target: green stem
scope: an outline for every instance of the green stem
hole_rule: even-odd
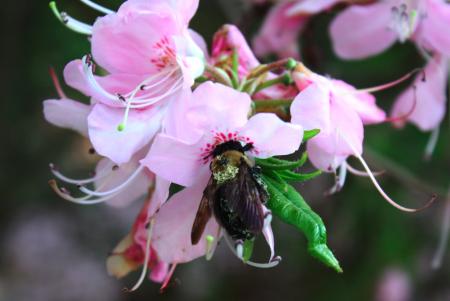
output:
[[[279,76],[273,79],[269,80],[266,81],[262,83],[255,89],[254,94],[264,89],[271,87],[275,85],[280,84],[288,85],[292,83],[292,78],[289,73],[285,73],[285,74]]]
[[[205,70],[212,76],[213,76],[216,81],[223,84],[227,86],[233,87],[232,81],[231,80],[227,73],[223,70],[214,66],[206,65]]]
[[[282,107],[290,106],[292,104],[293,100],[294,99],[274,99],[270,100],[264,100],[254,101],[256,110],[268,109]]]

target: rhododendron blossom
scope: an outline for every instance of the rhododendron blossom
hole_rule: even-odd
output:
[[[324,194],[332,194],[343,188],[347,171],[370,179],[383,198],[396,208],[408,212],[417,212],[429,206],[434,199],[419,209],[408,208],[398,204],[384,192],[364,158],[364,126],[390,122],[400,126],[409,120],[425,131],[437,129],[445,114],[445,94],[449,57],[447,41],[436,29],[447,21],[448,4],[437,0],[409,1],[323,0],[279,1],[271,10],[252,48],[239,28],[226,23],[213,36],[210,52],[202,36],[188,27],[199,5],[199,0],[126,0],[116,12],[90,1],[80,1],[102,14],[92,25],[83,23],[58,10],[54,1],[50,6],[56,17],[70,29],[88,36],[92,54],[69,62],[64,69],[64,82],[88,98],[85,102],[70,99],[65,94],[53,70],[51,76],[59,97],[44,101],[44,116],[51,124],[76,131],[91,144],[90,154],[99,155],[96,169],[90,177],[81,180],[69,177],[53,164],[49,165],[54,178],[48,184],[64,200],[84,205],[106,203],[122,208],[134,201],[143,203],[131,230],[106,259],[109,275],[121,278],[141,267],[141,272],[136,284],[126,291],[136,291],[146,278],[162,284],[161,290],[167,289],[178,265],[200,258],[211,259],[222,240],[243,264],[260,268],[272,268],[282,261],[275,253],[275,238],[271,224],[273,217],[293,226],[305,235],[308,253],[340,274],[343,270],[328,244],[325,223],[301,195],[294,183],[305,183],[323,173],[338,174],[335,186]],[[368,89],[358,89],[346,82],[310,71],[298,58],[297,36],[312,16],[333,7],[338,8],[349,6],[332,24],[334,47],[342,57],[360,58],[380,51],[396,41],[414,40],[428,61],[425,70],[414,70],[398,80]],[[377,104],[373,93],[396,85],[414,75],[416,79],[411,87],[399,97],[389,118]],[[254,242],[261,237],[265,239],[269,252],[268,260],[260,262],[252,257]],[[263,56],[272,52],[289,57],[267,62],[258,61],[254,53]],[[363,166],[364,172],[352,167],[347,160],[354,156]],[[78,193],[61,186],[60,182],[74,186]],[[360,27],[351,22],[363,21]],[[304,167],[315,170],[304,173]]]

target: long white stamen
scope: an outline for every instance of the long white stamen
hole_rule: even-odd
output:
[[[55,168],[53,164],[50,164],[50,169],[53,175],[57,177],[59,179],[67,183],[77,185],[83,185],[95,182],[96,181],[103,178],[108,175],[110,171],[114,171],[115,169],[113,164],[109,164],[103,169],[93,177],[84,179],[78,179],[70,178],[64,175],[56,168]]]
[[[106,191],[102,191],[100,192],[91,190],[83,186],[79,187],[80,191],[92,196],[97,196],[101,197],[109,195],[118,193],[126,187],[143,171],[144,167],[143,165],[140,165],[132,174],[128,179],[121,184],[114,188],[110,190]]]
[[[442,265],[443,258],[447,249],[448,242],[450,233],[450,188],[447,197],[446,205],[445,210],[443,217],[442,225],[441,229],[441,233],[438,246],[435,254],[432,261],[432,268],[435,269],[439,269]]]
[[[417,209],[409,208],[402,206],[397,203],[386,194],[376,179],[369,167],[365,161],[359,153],[354,145],[347,140],[345,136],[340,133],[339,129],[336,129],[338,133],[352,150],[354,155],[360,162],[368,174],[369,177],[377,190],[384,199],[390,204],[394,207],[402,211],[409,212],[417,212],[427,208],[434,202],[436,196],[434,196],[422,207]]]
[[[148,263],[150,259],[151,251],[151,247],[150,249],[153,229],[154,223],[154,218],[150,219],[149,227],[147,232],[147,236],[145,254],[144,262],[140,277],[139,278],[135,285],[130,289],[126,289],[126,291],[131,292],[136,291],[141,285],[145,279],[148,269]]]
[[[369,175],[367,172],[357,169],[352,166],[347,162],[346,166],[348,171],[353,174],[357,176],[364,177],[369,177]],[[386,172],[384,171],[376,171],[371,173],[375,174],[374,175],[374,176],[378,176],[383,174]]]
[[[88,84],[90,85],[92,89],[98,92],[104,97],[108,99],[113,101],[117,101],[121,99],[116,95],[114,95],[102,88],[95,78],[93,72],[93,63],[89,61],[89,56],[87,55],[82,58],[83,70],[84,73],[87,79]]]
[[[88,35],[92,35],[93,30],[91,25],[82,22],[77,20],[70,16],[65,12],[60,12],[57,7],[55,2],[53,1],[49,3],[49,6],[52,11],[58,20],[64,25],[68,28],[78,33]]]
[[[104,7],[100,5],[89,0],[80,0],[81,2],[90,7],[102,13],[106,14],[110,14],[115,13],[114,11]]]
[[[243,263],[257,268],[272,268],[278,265],[281,261],[281,257],[277,256],[267,263],[257,263],[250,261],[244,261],[243,257],[239,255],[236,249],[232,244],[228,235],[225,235],[225,240],[228,246],[234,255],[240,259]]]
[[[424,155],[424,159],[426,160],[430,160],[435,149],[438,141],[440,130],[440,129],[438,125],[432,132],[425,149]]]
[[[94,205],[102,203],[109,200],[114,197],[118,195],[120,193],[113,194],[100,198],[95,199],[91,199],[93,195],[87,195],[83,197],[76,198],[71,196],[69,193],[64,191],[59,188],[55,180],[51,180],[50,179],[49,184],[51,187],[55,192],[57,194],[62,198],[68,201],[81,205]]]
[[[160,289],[160,292],[164,292],[164,291],[167,287],[168,286],[171,279],[173,275],[178,263],[173,263]]]

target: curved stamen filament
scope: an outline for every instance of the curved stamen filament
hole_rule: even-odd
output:
[[[82,22],[77,20],[70,16],[65,12],[60,12],[57,7],[55,2],[53,1],[49,3],[49,6],[52,11],[58,20],[64,25],[68,28],[78,33],[88,35],[92,35],[93,30],[91,25]]]
[[[62,88],[59,80],[53,67],[50,67],[49,70],[50,75],[54,86],[60,99],[66,99],[67,97],[64,92]]]
[[[243,257],[238,255],[240,254],[239,253],[236,248],[243,244],[237,244],[239,245],[235,248],[230,241],[230,239],[227,234],[223,236],[225,236],[225,240],[228,246],[234,255],[240,259],[243,263],[257,268],[272,268],[278,265],[281,261],[281,257],[277,256],[267,263],[257,263],[250,261],[244,261]]]
[[[147,236],[145,254],[143,268],[142,270],[139,278],[135,285],[130,289],[125,288],[124,290],[127,292],[132,292],[137,290],[141,285],[145,279],[146,273],[147,275],[148,268],[151,252],[151,241],[154,223],[154,218],[150,218],[149,226],[147,232]]]
[[[116,165],[109,164],[100,172],[93,177],[84,179],[75,179],[65,176],[56,168],[55,168],[53,164],[50,164],[50,168],[53,175],[57,177],[59,179],[67,183],[77,185],[83,185],[95,182],[96,181],[103,178],[108,175],[109,175],[109,171],[114,171],[116,166]]]
[[[352,166],[347,162],[346,165],[348,171],[353,174],[357,176],[364,177],[369,177],[369,174],[365,171],[360,170]],[[382,170],[383,171],[378,171],[372,172],[374,176],[378,176],[383,174],[386,172]]]
[[[104,7],[98,4],[93,2],[94,1],[86,0],[81,0],[79,1],[92,8],[94,8],[93,9],[105,14],[110,14],[114,13],[114,11]]]
[[[335,173],[335,183],[331,189],[327,192],[324,194],[328,195],[331,195],[336,193],[340,191],[343,187],[345,183],[347,174],[347,164],[345,160],[339,167],[339,173],[337,176]]]
[[[164,292],[166,288],[167,288],[172,277],[177,266],[177,263],[173,263],[170,269],[168,274],[165,279],[160,289],[160,292]]]
[[[137,168],[127,180],[113,189],[106,191],[102,191],[100,192],[91,190],[83,186],[79,187],[80,191],[88,195],[101,197],[109,195],[118,193],[119,192],[125,188],[131,183],[132,183],[135,178],[143,171],[144,167],[143,165],[142,165]]]
[[[425,72],[424,71],[423,68],[416,68],[398,79],[381,85],[368,88],[360,89],[359,89],[354,92],[359,93],[370,93],[382,91],[395,86],[407,80],[417,73],[421,72]],[[425,77],[425,73],[424,73],[424,77]]]
[[[81,205],[93,205],[102,203],[109,200],[114,197],[118,195],[120,193],[113,194],[100,198],[95,199],[91,199],[92,195],[87,195],[83,197],[76,198],[71,196],[70,193],[64,190],[59,188],[55,180],[51,180],[50,179],[49,184],[56,194],[62,198],[68,201]]]
[[[390,204],[394,207],[402,211],[412,213],[421,211],[429,207],[436,199],[436,195],[433,195],[427,203],[423,207],[415,209],[413,208],[408,208],[400,205],[388,196],[382,188],[376,179],[369,167],[365,161],[359,153],[354,145],[348,141],[345,136],[341,134],[339,130],[337,130],[338,133],[352,150],[354,155],[360,162],[366,171],[369,177],[377,190],[384,199]]]

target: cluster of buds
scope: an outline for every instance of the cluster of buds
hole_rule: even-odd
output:
[[[395,12],[388,7],[387,14],[397,22],[383,32],[389,37],[386,47],[395,40],[413,39],[430,57],[430,62],[411,89],[401,96],[390,118],[377,105],[373,92],[387,88],[416,74],[412,72],[399,80],[375,88],[357,89],[346,82],[314,73],[298,60],[290,39],[273,41],[278,30],[283,30],[283,22],[306,22],[306,17],[344,1],[291,1],[277,4],[254,43],[258,54],[266,53],[262,45],[277,45],[294,57],[267,63],[260,63],[238,27],[225,24],[214,36],[210,52],[202,36],[188,27],[198,7],[198,0],[127,0],[116,12],[89,1],[81,1],[103,14],[92,25],[83,23],[58,10],[54,1],[49,5],[59,20],[69,28],[90,37],[91,53],[69,63],[64,70],[64,83],[89,97],[90,101],[85,103],[66,98],[55,73],[51,73],[60,98],[44,101],[44,114],[49,123],[77,131],[89,139],[93,151],[102,157],[92,177],[84,179],[69,178],[52,164],[51,171],[57,179],[49,182],[56,193],[66,200],[85,205],[105,203],[122,207],[145,197],[146,201],[131,231],[112,252],[107,264],[110,274],[121,277],[142,266],[142,272],[138,282],[131,290],[137,289],[149,271],[150,279],[167,287],[177,265],[205,256],[210,260],[220,240],[224,240],[236,257],[245,264],[262,268],[273,267],[280,263],[281,257],[276,256],[271,221],[274,216],[295,227],[306,235],[310,254],[337,271],[342,271],[339,263],[327,245],[327,234],[321,218],[312,210],[291,183],[308,181],[322,173],[339,174],[335,186],[328,192],[335,193],[343,187],[347,171],[370,178],[383,198],[402,211],[415,212],[428,206],[434,198],[420,209],[402,207],[385,193],[362,156],[365,126],[388,122],[403,123],[409,119],[426,130],[435,128],[442,118],[443,112],[430,108],[446,99],[429,99],[429,95],[443,92],[446,73],[442,66],[447,64],[444,49],[436,52],[432,45],[446,46],[436,35],[430,36],[441,21],[430,20],[433,5],[440,5],[440,1],[410,1],[428,13],[411,14],[414,9],[400,5]],[[358,57],[374,52],[368,45],[381,46],[374,36],[375,22],[351,27],[363,33],[345,34],[351,22],[364,21],[372,9],[378,12],[388,3],[363,5],[359,2],[340,15],[332,26],[337,54]],[[271,252],[266,263],[252,261],[253,242],[262,234]],[[311,173],[301,173],[299,169],[308,161],[318,170]],[[364,170],[355,169],[346,160],[353,156],[360,161]],[[72,185],[80,192],[78,197],[60,185],[60,181]],[[404,32],[403,14],[408,14],[411,32]],[[278,158],[289,154],[293,161]],[[435,119],[429,120],[430,109]]]

